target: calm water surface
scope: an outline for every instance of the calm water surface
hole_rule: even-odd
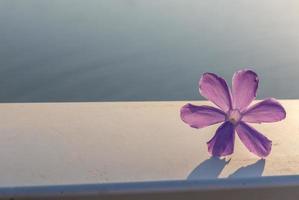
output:
[[[147,0],[43,0],[28,0],[24,1],[8,0],[0,0],[0,102],[42,102],[65,101],[115,101],[200,99],[197,83],[201,74],[207,71],[217,73],[229,80],[235,70],[248,66],[255,70],[260,76],[259,98],[271,96],[279,98],[299,98],[299,0],[249,0],[245,1],[229,0],[202,0],[163,0],[159,1]]]

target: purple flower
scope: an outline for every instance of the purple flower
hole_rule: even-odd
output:
[[[286,117],[286,112],[280,103],[273,98],[266,99],[252,106],[248,105],[255,99],[259,80],[257,74],[250,70],[245,69],[245,70],[236,71],[232,79],[232,90],[230,90],[225,80],[212,73],[204,73],[199,82],[199,90],[201,95],[212,102],[221,109],[209,106],[198,106],[188,103],[181,108],[181,119],[192,127],[195,128],[201,128],[221,122],[224,122],[217,130],[215,134],[211,140],[207,142],[209,153],[218,157],[233,154],[234,148],[235,130],[243,143],[249,151],[260,157],[264,157],[268,156],[271,150],[272,142],[266,137],[260,133],[255,129],[246,123],[263,123],[280,121]]]

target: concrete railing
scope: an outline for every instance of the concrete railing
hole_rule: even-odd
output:
[[[90,196],[108,194],[128,194],[133,191],[152,191],[148,195],[157,192],[177,194],[176,190],[191,198],[193,193],[216,188],[222,191],[217,185],[225,185],[225,191],[232,189],[240,190],[239,186],[246,186],[267,188],[265,195],[278,196],[272,189],[282,193],[291,190],[294,195],[298,190],[298,177],[293,175],[298,174],[299,151],[299,100],[280,100],[287,112],[287,118],[281,122],[269,124],[257,124],[253,126],[273,141],[272,152],[266,160],[261,160],[246,150],[236,136],[235,153],[225,160],[211,158],[207,152],[206,142],[212,137],[218,125],[202,129],[193,129],[189,127],[180,120],[179,113],[180,107],[187,102],[132,102],[78,103],[52,103],[0,104],[0,157],[1,161],[0,176],[0,189],[2,197],[30,197],[41,195],[56,196],[62,194],[93,194]],[[208,102],[199,101],[194,103],[200,105]],[[280,175],[292,175],[285,177],[271,177]],[[229,197],[231,193],[220,193]],[[211,194],[217,194],[214,190]]]

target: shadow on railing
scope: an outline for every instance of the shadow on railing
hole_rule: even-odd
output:
[[[256,162],[252,164],[240,168],[230,175],[229,174],[228,178],[237,178],[254,177],[258,177],[262,176],[262,174],[264,170],[265,164],[265,160],[263,159],[261,159]]]
[[[187,180],[196,180],[213,179],[218,178],[220,174],[224,168],[230,161],[230,160],[221,159],[216,157],[210,157],[210,158],[206,160],[201,163],[188,175]],[[239,178],[254,177],[258,177],[262,176],[264,169],[265,165],[265,161],[264,159],[260,159],[254,163],[240,168],[227,177],[230,178]]]
[[[201,163],[188,175],[187,180],[191,180],[208,179],[213,179],[218,177],[225,166],[226,165],[230,162],[230,160],[226,161],[225,159],[221,159],[216,157],[210,157],[210,158]]]

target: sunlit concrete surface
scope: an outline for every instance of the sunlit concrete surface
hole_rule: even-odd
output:
[[[266,124],[254,124],[253,126],[273,141],[272,152],[266,160],[261,160],[246,149],[236,136],[235,153],[224,160],[212,159],[208,153],[206,143],[213,135],[218,125],[202,129],[194,129],[182,122],[179,116],[180,107],[190,101],[170,102],[116,102],[94,103],[48,103],[0,104],[0,186],[16,186],[97,183],[148,181],[173,180],[185,180],[248,177],[254,177],[276,175],[294,175],[299,173],[299,100],[280,100],[287,112],[287,118],[281,122]],[[198,105],[208,104],[204,101],[192,102]]]

